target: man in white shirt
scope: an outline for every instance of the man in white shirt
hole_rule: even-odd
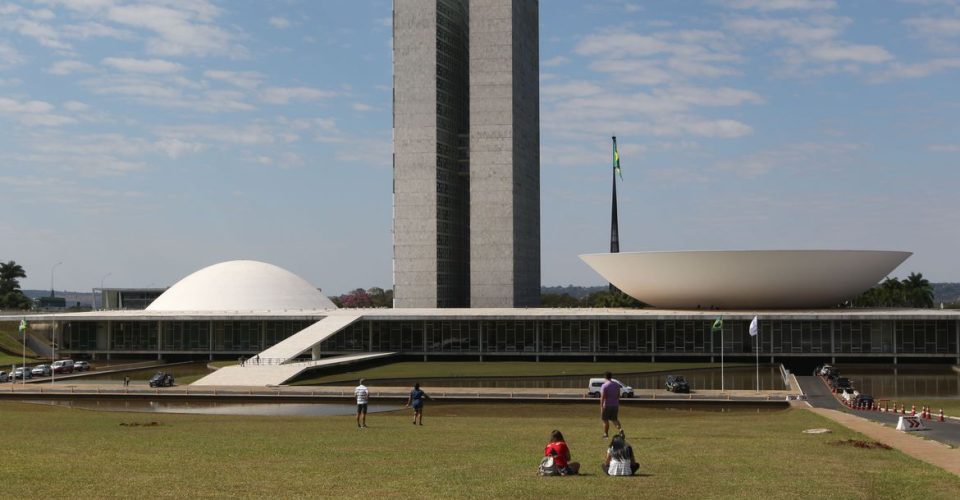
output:
[[[358,428],[367,428],[365,421],[369,396],[369,392],[367,388],[364,384],[365,380],[360,378],[359,384],[355,389],[355,394],[357,401],[357,422]]]

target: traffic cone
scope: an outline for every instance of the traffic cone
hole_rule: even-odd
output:
[[[940,422],[944,422],[944,416],[942,408],[940,408],[938,421]]]
[[[922,412],[921,417],[924,419],[928,419],[930,418],[929,415],[928,407],[924,406],[922,410]]]
[[[916,416],[916,414],[915,405],[912,405],[911,414],[911,416]]]

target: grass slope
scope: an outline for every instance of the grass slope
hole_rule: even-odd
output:
[[[307,497],[400,498],[498,497],[521,498],[689,498],[712,497],[789,498],[953,498],[960,489],[960,478],[894,451],[830,445],[830,441],[864,438],[807,411],[711,413],[625,408],[621,416],[641,465],[642,477],[611,478],[598,474],[598,463],[605,447],[594,406],[566,406],[428,405],[424,427],[412,427],[407,411],[369,416],[370,429],[357,430],[352,417],[254,417],[90,412],[0,401],[0,411],[9,443],[3,458],[19,466],[3,468],[2,490],[7,497],[47,498],[67,492],[77,498],[133,497],[168,498],[250,497],[273,498]],[[584,463],[585,476],[541,478],[534,473],[549,431],[557,427],[564,432],[575,459]],[[804,435],[802,429],[827,426],[836,432],[826,435]],[[120,424],[158,422],[160,426],[132,427]]]
[[[499,376],[510,377],[527,376],[590,375],[600,377],[607,369],[615,374],[664,371],[718,367],[707,363],[637,362],[516,362],[501,361],[481,362],[439,362],[400,362],[358,370],[312,377],[296,381],[293,385],[309,385],[339,382],[353,382],[362,377],[370,380],[399,378],[464,377],[476,377]],[[744,364],[726,364],[727,367],[748,366]]]

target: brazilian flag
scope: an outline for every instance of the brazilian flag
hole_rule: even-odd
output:
[[[619,155],[616,141],[616,137],[614,135],[613,140],[613,167],[616,174],[620,176],[622,182],[622,173],[620,165],[620,159]]]
[[[27,329],[28,324],[25,319],[21,319],[21,321],[19,325],[19,331],[21,335],[25,333]]]
[[[723,323],[722,316],[717,318],[714,322],[712,326],[712,333],[716,333],[721,332],[723,327]]]

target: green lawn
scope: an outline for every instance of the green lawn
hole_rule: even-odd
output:
[[[0,352],[0,369],[5,371],[9,371],[10,366],[15,364],[18,366],[22,365],[22,356],[16,356],[7,354],[3,352]],[[39,361],[28,356],[25,361],[29,364],[38,362]]]
[[[437,362],[400,362],[358,370],[346,371],[303,379],[296,381],[291,385],[310,385],[340,382],[353,382],[362,377],[370,380],[399,378],[464,377],[477,377],[500,376],[510,377],[531,376],[588,375],[600,377],[607,369],[615,374],[650,372],[719,367],[719,364],[712,365],[707,363],[637,362],[521,362],[495,361],[483,362],[463,361],[459,362],[439,361]],[[745,366],[749,365],[728,363],[726,367]]]
[[[716,413],[624,408],[621,418],[641,464],[642,477],[611,478],[598,474],[598,463],[605,447],[594,406],[515,405],[428,405],[423,427],[413,427],[407,411],[370,415],[369,429],[357,430],[352,417],[253,417],[120,413],[107,413],[0,402],[0,410],[8,443],[4,455],[6,462],[21,465],[3,468],[2,489],[6,497],[46,498],[67,491],[79,498],[132,497],[168,498],[247,497],[271,498],[306,497],[404,498],[495,497],[526,498],[689,498],[712,497],[792,498],[953,498],[960,489],[960,478],[894,451],[831,445],[835,441],[863,437],[804,410]],[[549,432],[556,427],[564,432],[575,459],[585,463],[582,477],[539,478],[534,472]],[[828,427],[836,432],[825,435],[802,435],[803,428]],[[157,421],[158,426],[123,426]]]
[[[0,322],[0,356],[4,355],[4,350],[8,353],[20,353],[23,349],[23,345],[19,340],[18,327],[18,323],[10,322]],[[27,348],[26,352],[27,358],[36,356],[32,349]]]

